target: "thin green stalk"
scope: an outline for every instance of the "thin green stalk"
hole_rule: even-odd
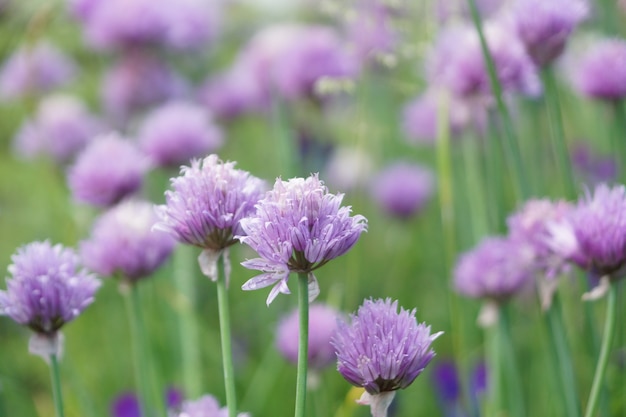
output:
[[[62,396],[60,376],[58,362],[56,354],[52,353],[50,356],[50,367],[52,387],[54,401],[55,413],[56,417],[64,417],[64,410]]]
[[[530,196],[530,189],[528,185],[524,167],[522,161],[518,142],[509,111],[503,98],[502,88],[497,73],[494,61],[492,57],[483,31],[481,19],[476,4],[476,0],[468,0],[473,22],[478,34],[490,81],[492,92],[496,101],[497,108],[500,115],[505,135],[504,146],[504,150],[505,156],[513,170],[513,175],[515,178],[514,187],[516,192],[517,200],[522,200]]]
[[[290,178],[296,174],[296,163],[297,155],[294,135],[286,108],[280,97],[276,94],[273,100],[272,107],[272,129],[278,142],[277,153],[279,156],[279,163],[281,168],[281,172],[284,177]]]
[[[463,147],[462,151],[465,170],[466,189],[468,202],[469,202],[470,220],[473,232],[472,241],[477,242],[480,238],[488,233],[490,229],[489,224],[489,214],[487,206],[487,197],[484,186],[485,184],[483,173],[481,171],[481,158],[478,140],[476,137],[468,137],[463,139]]]
[[[576,194],[576,187],[569,154],[564,133],[563,122],[558,88],[552,67],[547,67],[542,70],[542,77],[546,90],[545,94],[547,111],[549,116],[552,150],[556,159],[556,162],[561,175],[565,191],[567,197],[574,197]]]
[[[297,374],[295,409],[295,417],[305,417],[307,382],[308,358],[309,301],[308,288],[308,273],[298,273],[298,288],[299,329],[299,340],[298,351]]]
[[[611,283],[607,296],[607,306],[604,331],[600,353],[598,360],[588,401],[585,413],[585,417],[593,417],[596,411],[598,405],[598,401],[603,383],[611,348],[615,333],[615,326],[617,306],[617,284]]]
[[[223,251],[218,258],[217,263],[217,288],[220,331],[223,365],[226,399],[229,417],[236,417],[237,413],[237,404],[233,361],[231,336],[230,315],[228,299],[228,293],[226,285],[226,279],[224,267],[224,256]]]
[[[500,311],[499,320],[499,332],[502,339],[502,363],[507,364],[501,368],[505,379],[505,383],[508,388],[508,401],[511,406],[510,415],[514,417],[526,417],[525,404],[520,373],[517,363],[512,340],[508,306],[504,306]]]
[[[178,318],[182,364],[183,381],[186,395],[190,398],[197,398],[202,394],[201,381],[201,361],[198,325],[195,314],[195,296],[196,292],[195,277],[192,258],[194,248],[187,245],[179,245],[176,249],[174,256],[174,282],[181,300],[178,310]]]
[[[612,134],[612,138],[611,138],[613,150],[615,155],[626,155],[626,112],[624,108],[624,100],[616,100],[611,103],[614,116],[613,124],[611,128]],[[626,170],[621,163],[618,166],[618,178],[620,178],[622,182],[626,182]],[[621,162],[621,159],[617,160]]]
[[[552,349],[552,358],[551,362],[555,369],[554,371],[558,379],[563,399],[563,403],[568,417],[580,417],[582,414],[575,382],[575,376],[573,370],[573,363],[561,312],[561,306],[559,294],[555,293],[553,297],[552,304],[546,313],[545,316]]]
[[[486,417],[497,417],[502,414],[503,406],[502,390],[503,384],[501,364],[502,348],[501,344],[500,327],[495,323],[485,328],[485,362],[487,366],[488,378],[488,383],[487,387],[488,391],[488,398],[486,404]]]

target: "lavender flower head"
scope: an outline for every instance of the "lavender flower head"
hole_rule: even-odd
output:
[[[310,304],[309,313],[308,354],[308,363],[310,368],[317,369],[321,369],[333,363],[335,359],[334,349],[330,343],[331,338],[337,327],[337,320],[340,316],[339,312],[333,308],[323,304]],[[278,349],[285,359],[294,364],[297,364],[298,352],[299,318],[297,310],[295,310],[281,320],[277,329],[276,344]]]
[[[519,292],[533,282],[533,267],[534,253],[531,246],[527,243],[509,238],[497,237],[489,237],[483,239],[477,246],[461,255],[457,262],[454,272],[454,286],[459,293],[472,298],[485,298],[497,302],[503,302]]]
[[[184,401],[181,408],[180,412],[170,414],[171,417],[228,417],[229,413],[227,407],[220,408],[218,401],[212,395],[205,395],[194,401]],[[250,417],[250,413],[238,413],[237,417]]]
[[[604,39],[597,42],[580,58],[573,75],[573,81],[576,88],[580,93],[588,97],[597,99],[610,101],[619,100],[626,96],[626,41],[621,39]]]
[[[105,212],[95,221],[90,237],[81,243],[80,251],[86,265],[101,275],[106,276],[119,275],[123,279],[131,283],[148,276],[160,267],[170,256],[176,243],[169,235],[153,232],[152,228],[158,219],[155,214],[151,203],[143,201],[126,200]]]
[[[35,118],[24,123],[15,137],[13,147],[18,154],[26,158],[33,158],[38,155],[49,155],[60,164],[69,162],[78,152],[84,148],[89,140],[104,130],[104,124],[87,110],[82,101],[77,97],[64,94],[56,94],[45,97],[40,103]]]
[[[573,146],[570,152],[570,156],[573,167],[583,183],[594,185],[605,182],[609,183],[615,181],[617,177],[618,159],[615,155],[602,155],[598,153],[587,143],[581,141]]]
[[[19,248],[12,258],[12,263],[8,268],[11,277],[6,279],[7,291],[0,290],[0,315],[7,315],[20,324],[27,326],[37,333],[52,337],[64,324],[73,320],[81,314],[83,310],[93,302],[95,293],[101,284],[97,278],[82,267],[80,260],[74,251],[59,244],[53,246],[47,241],[30,243]]]
[[[274,285],[267,299],[268,306],[279,293],[290,294],[287,284],[290,272],[309,274],[309,289],[312,300],[319,292],[319,287],[315,278],[311,272],[333,259],[346,253],[357,241],[361,233],[367,229],[367,221],[362,215],[350,216],[351,207],[341,205],[343,194],[334,195],[330,193],[316,173],[307,178],[294,178],[288,181],[277,179],[273,188],[256,206],[256,212],[241,221],[242,228],[246,236],[236,236],[261,256],[241,263],[247,268],[264,272],[248,281],[241,287],[245,290],[254,290]]]
[[[415,310],[409,311],[402,308],[398,311],[398,302],[388,299],[366,300],[359,308],[356,315],[351,315],[351,324],[339,321],[337,331],[331,341],[337,355],[337,369],[347,381],[356,386],[365,388],[365,393],[360,402],[371,405],[373,416],[386,415],[385,411],[393,398],[394,391],[408,387],[425,368],[435,355],[430,344],[443,333],[431,334],[430,327],[422,323],[418,324],[415,317]]]
[[[589,12],[588,4],[583,0],[559,0],[555,1],[529,0],[517,0],[513,5],[513,23],[521,40],[524,44],[528,54],[538,67],[544,67],[548,65],[561,55],[564,49],[568,38],[578,24],[588,16]]]
[[[146,158],[133,143],[116,133],[110,133],[94,138],[89,144],[78,156],[75,162],[68,171],[68,183],[74,199],[79,202],[104,207],[113,205],[140,189],[143,182],[143,176],[149,167]]]
[[[405,162],[397,162],[387,167],[374,178],[371,188],[372,197],[387,214],[403,219],[407,219],[414,215],[419,211],[423,209],[432,196],[434,185],[434,174],[428,169],[419,165]]]
[[[68,82],[75,76],[76,70],[74,63],[51,44],[46,42],[41,42],[31,46],[23,46],[12,54],[0,69],[0,99],[7,100],[19,98],[48,91]]]
[[[180,242],[219,252],[237,242],[234,236],[244,233],[241,224],[242,219],[254,212],[254,206],[265,193],[265,183],[247,172],[235,168],[235,162],[222,162],[217,155],[211,155],[202,160],[193,160],[190,166],[183,166],[179,177],[171,179],[172,189],[165,192],[166,204],[157,207],[156,212],[160,220],[155,226],[155,229],[168,233]]]
[[[186,163],[191,159],[205,155],[217,150],[223,144],[223,133],[212,121],[211,114],[201,107],[187,102],[178,101],[166,104],[150,112],[140,127],[138,135],[140,147],[157,165],[166,167],[179,166]]]

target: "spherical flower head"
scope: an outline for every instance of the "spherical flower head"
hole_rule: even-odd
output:
[[[554,61],[564,50],[567,40],[577,25],[589,15],[589,5],[583,0],[558,0],[554,1],[530,0],[517,0],[513,5],[513,21],[519,37],[524,44],[529,55],[538,66],[543,67]]]
[[[127,200],[120,203],[102,214],[95,222],[89,238],[81,243],[80,251],[86,265],[101,275],[109,276],[118,275],[122,278],[132,282],[148,276],[160,267],[170,256],[176,243],[169,235],[153,232],[152,227],[158,220],[154,212],[152,204],[145,201]]]
[[[331,338],[335,332],[340,313],[332,307],[322,304],[315,303],[310,305],[309,312],[308,353],[308,363],[310,368],[317,369],[321,369],[333,363],[335,359],[334,349],[330,343]],[[279,351],[287,361],[296,364],[298,356],[298,346],[299,324],[298,310],[294,311],[282,319],[278,326],[276,340],[276,345]]]
[[[5,100],[15,99],[48,91],[70,81],[75,75],[76,71],[75,64],[52,44],[45,42],[40,42],[34,45],[23,46],[13,53],[4,64],[0,70],[0,99]]]
[[[619,100],[626,96],[626,41],[619,39],[603,39],[595,43],[580,59],[573,76],[574,85],[581,94],[591,98],[610,101]]]
[[[11,258],[13,263],[7,268],[11,276],[6,279],[7,291],[0,290],[0,315],[7,315],[18,323],[29,327],[37,333],[52,335],[64,325],[79,316],[85,308],[93,302],[95,293],[100,285],[100,281],[92,274],[86,271],[82,266],[79,258],[73,250],[58,244],[53,246],[47,241],[30,243],[19,248]]]
[[[526,243],[509,238],[499,237],[489,237],[483,239],[476,247],[462,254],[457,262],[454,272],[454,286],[459,293],[472,298],[486,298],[498,302],[503,302],[533,283],[533,267],[534,253],[531,246]]]
[[[273,189],[256,205],[256,212],[241,221],[242,228],[246,236],[236,236],[257,252],[260,257],[243,262],[242,266],[264,272],[245,283],[242,288],[246,290],[254,290],[275,284],[267,299],[268,306],[279,293],[289,294],[287,283],[290,272],[309,273],[335,258],[344,254],[355,244],[362,232],[367,229],[367,220],[362,215],[350,216],[351,207],[341,205],[343,194],[331,194],[316,173],[306,178],[296,178],[286,181],[277,178]],[[314,277],[310,274],[311,288],[314,292],[318,290]]]
[[[416,321],[415,310],[409,311],[402,308],[398,311],[398,302],[388,299],[366,300],[359,308],[356,315],[351,315],[351,324],[339,320],[337,331],[331,340],[336,352],[338,370],[347,381],[358,387],[363,387],[370,395],[407,388],[425,368],[435,355],[431,343],[443,333],[431,334],[430,327]]]
[[[116,133],[111,133],[95,137],[78,156],[75,162],[68,171],[68,182],[73,196],[76,201],[103,207],[112,206],[141,188],[143,181],[143,176],[149,167],[145,157],[132,142]]]
[[[148,114],[140,127],[138,135],[140,148],[158,165],[169,167],[182,165],[189,162],[191,158],[196,158],[216,151],[223,144],[223,135],[221,130],[213,121],[210,113],[201,107],[188,102],[176,101],[159,107]]]
[[[154,228],[168,233],[180,242],[218,251],[228,247],[237,242],[233,236],[243,234],[240,221],[255,211],[255,205],[265,191],[265,183],[247,172],[235,168],[235,162],[222,162],[217,155],[211,155],[203,160],[193,160],[190,166],[181,167],[181,176],[171,179],[172,190],[165,191],[166,204],[157,207],[156,212],[160,220]]]
[[[184,401],[181,408],[180,412],[172,414],[172,417],[228,417],[228,408],[226,407],[221,408],[217,400],[212,395],[205,395],[194,401]],[[250,414],[246,413],[238,413],[237,417],[250,417]]]
[[[552,229],[554,239],[553,244],[572,261],[582,268],[591,272],[597,276],[608,276],[612,279],[619,279],[625,275],[624,270],[626,263],[626,188],[622,185],[611,187],[605,184],[600,184],[594,189],[593,193],[587,192],[579,201],[576,207],[561,225]]]
[[[417,164],[402,162],[396,162],[382,170],[372,181],[371,190],[372,197],[387,214],[403,219],[408,219],[424,208],[432,195],[435,181],[433,173],[429,169]]]
[[[40,103],[34,119],[24,123],[15,137],[13,147],[20,156],[27,158],[33,158],[38,155],[47,155],[53,158],[57,163],[62,164],[69,162],[79,151],[83,149],[91,138],[104,131],[104,123],[88,112],[82,101],[77,97],[60,93],[45,97]]]

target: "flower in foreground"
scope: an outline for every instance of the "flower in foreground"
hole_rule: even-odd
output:
[[[30,243],[17,249],[16,253],[12,256],[12,264],[7,268],[11,276],[7,278],[7,291],[0,290],[0,315],[7,315],[20,324],[31,328],[36,334],[31,340],[31,352],[39,354],[43,353],[32,349],[43,339],[48,339],[52,350],[46,353],[57,353],[60,348],[57,344],[57,333],[62,326],[78,317],[86,307],[93,303],[95,293],[101,284],[97,278],[82,267],[79,257],[74,251],[59,244],[53,246],[47,241]]]
[[[218,401],[212,395],[205,395],[194,401],[184,401],[179,412],[171,414],[171,417],[228,417],[229,413],[227,407],[220,408]],[[238,413],[237,417],[250,417],[250,413]]]
[[[370,405],[373,417],[384,417],[396,391],[408,387],[422,372],[435,355],[430,344],[443,333],[431,334],[430,327],[422,323],[418,324],[415,315],[415,310],[409,311],[402,308],[398,311],[398,302],[388,299],[367,300],[360,306],[356,314],[351,316],[351,324],[339,320],[337,331],[331,341],[337,355],[337,368],[344,378],[353,385],[364,388],[365,392],[359,401],[363,404]]]
[[[288,181],[277,179],[273,188],[256,206],[256,213],[240,221],[245,236],[235,236],[254,249],[261,256],[241,263],[247,268],[264,272],[248,281],[241,287],[245,290],[254,290],[274,285],[267,299],[268,306],[279,293],[289,294],[288,279],[291,272],[309,274],[309,290],[311,302],[319,292],[319,285],[311,272],[333,259],[346,253],[357,241],[361,233],[367,229],[367,220],[362,215],[350,216],[351,207],[341,205],[343,194],[331,194],[316,173],[306,178],[294,178]]]
[[[85,263],[93,270],[104,276],[119,274],[121,278],[132,283],[151,274],[163,264],[169,257],[173,250],[175,242],[170,236],[152,231],[153,226],[157,220],[151,203],[144,201],[126,200],[107,211],[96,220],[90,238],[81,243],[80,251]]]

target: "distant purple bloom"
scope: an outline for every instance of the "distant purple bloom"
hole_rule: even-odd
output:
[[[357,56],[361,62],[374,61],[383,57],[386,55],[395,53],[402,39],[401,34],[395,25],[393,13],[381,6],[370,4],[366,5],[362,4],[356,6],[354,11],[349,16],[346,23],[346,29],[348,42],[355,50]]]
[[[76,154],[85,147],[88,141],[98,134],[104,132],[104,124],[93,115],[89,113],[87,109],[78,97],[62,94],[55,94],[44,98],[40,103],[34,119],[26,121],[15,136],[13,146],[18,154],[27,158],[32,158],[41,154],[50,156],[57,162],[61,164],[69,162]]]
[[[308,355],[308,363],[310,368],[317,369],[321,369],[333,363],[335,359],[334,349],[330,343],[331,338],[337,327],[337,321],[340,317],[340,313],[333,308],[323,304],[311,304],[309,310]],[[297,309],[281,320],[277,329],[276,344],[278,349],[285,359],[294,364],[297,364],[298,352],[299,318]]]
[[[436,0],[436,13],[439,21],[444,22],[452,19],[456,19],[460,16],[466,19],[471,19],[471,15],[467,1],[447,0]],[[495,15],[506,1],[504,0],[476,0],[476,5],[480,16],[484,19]]]
[[[228,407],[223,407],[221,408],[217,400],[212,395],[205,395],[194,401],[184,401],[181,408],[180,412],[173,414],[173,417],[228,417]],[[250,417],[250,414],[246,413],[238,413],[237,417]]]
[[[404,162],[397,162],[390,165],[377,174],[372,181],[371,188],[371,192],[372,196],[379,206],[389,215],[405,219],[415,215],[418,211],[422,210],[431,198],[435,184],[434,174],[428,168],[415,164]]]
[[[531,246],[526,243],[509,238],[497,237],[489,237],[483,239],[477,246],[461,255],[457,262],[454,272],[454,285],[457,291],[463,295],[474,298],[485,298],[497,301],[505,301],[534,282],[533,267],[534,253]]]
[[[475,366],[471,376],[470,387],[473,398],[477,398],[487,390],[488,386],[488,376],[487,367],[484,362],[481,362]]]
[[[425,368],[435,355],[431,343],[443,333],[431,334],[430,327],[416,321],[415,310],[409,311],[402,308],[398,311],[398,302],[389,299],[366,300],[359,308],[356,315],[351,315],[351,323],[339,322],[337,331],[331,342],[335,348],[337,356],[337,369],[348,382],[358,387],[363,387],[371,397],[408,387]]]
[[[139,190],[143,182],[143,176],[149,167],[145,157],[133,143],[116,133],[111,133],[94,138],[87,147],[78,156],[75,162],[68,171],[68,181],[73,197],[77,201],[98,206],[110,206]]]
[[[597,277],[606,276],[614,280],[622,278],[626,275],[626,189],[624,185],[610,187],[604,183],[595,187],[593,193],[589,192],[580,198],[577,205],[563,222],[554,225],[551,229],[553,247],[570,260]]]
[[[5,100],[15,99],[34,94],[41,94],[68,82],[75,76],[76,70],[74,63],[53,45],[46,42],[40,42],[33,45],[22,46],[9,57],[0,70],[0,99]]]
[[[133,393],[123,393],[116,398],[111,407],[112,417],[141,417],[141,411],[139,402],[136,395]]]
[[[245,290],[254,290],[274,285],[267,299],[268,306],[279,293],[290,294],[287,284],[290,272],[309,273],[311,296],[315,296],[319,290],[314,276],[310,273],[331,260],[346,253],[357,241],[361,233],[367,229],[367,221],[362,215],[350,216],[351,207],[341,206],[343,194],[334,195],[330,193],[316,173],[307,178],[294,178],[288,181],[276,180],[274,187],[256,206],[256,212],[241,221],[241,226],[246,236],[237,236],[242,242],[247,244],[259,254],[260,258],[250,259],[241,264],[247,268],[264,272],[248,281],[241,287]]]
[[[626,40],[616,39],[605,39],[598,41],[589,48],[579,60],[574,70],[573,81],[575,86],[580,93],[586,96],[597,99],[610,101],[623,99],[626,95]]]
[[[188,102],[178,101],[165,104],[149,113],[141,124],[138,135],[140,148],[159,166],[177,167],[188,162],[193,158],[197,158],[216,151],[223,144],[223,134],[219,127],[214,124],[210,113],[201,107]]]
[[[122,279],[133,282],[150,275],[164,263],[172,253],[175,243],[171,237],[165,234],[152,232],[152,227],[158,220],[153,210],[153,204],[144,201],[126,200],[105,212],[95,221],[90,237],[81,243],[80,251],[86,265],[101,275],[108,276],[119,274]]]
[[[583,0],[554,0],[550,1],[534,0],[516,0],[513,5],[512,16],[515,28],[529,55],[538,66],[543,67],[548,65],[562,53],[569,37],[577,25],[589,15],[589,5]]]
[[[593,185],[605,182],[612,182],[616,180],[617,176],[617,158],[614,156],[602,156],[598,154],[587,144],[583,142],[579,142],[573,146],[570,155],[573,166],[584,182]]]
[[[443,404],[449,404],[457,402],[460,398],[461,394],[461,390],[458,372],[455,363],[452,361],[441,361],[435,365],[432,374],[432,380],[435,386],[437,393]]]
[[[53,335],[65,324],[75,319],[88,306],[94,301],[94,296],[101,283],[94,275],[83,269],[79,258],[74,251],[59,244],[53,246],[47,241],[30,243],[19,248],[11,258],[13,263],[7,268],[11,276],[6,279],[7,291],[0,290],[0,315],[7,315],[20,324],[27,326],[37,333],[48,335]]]

